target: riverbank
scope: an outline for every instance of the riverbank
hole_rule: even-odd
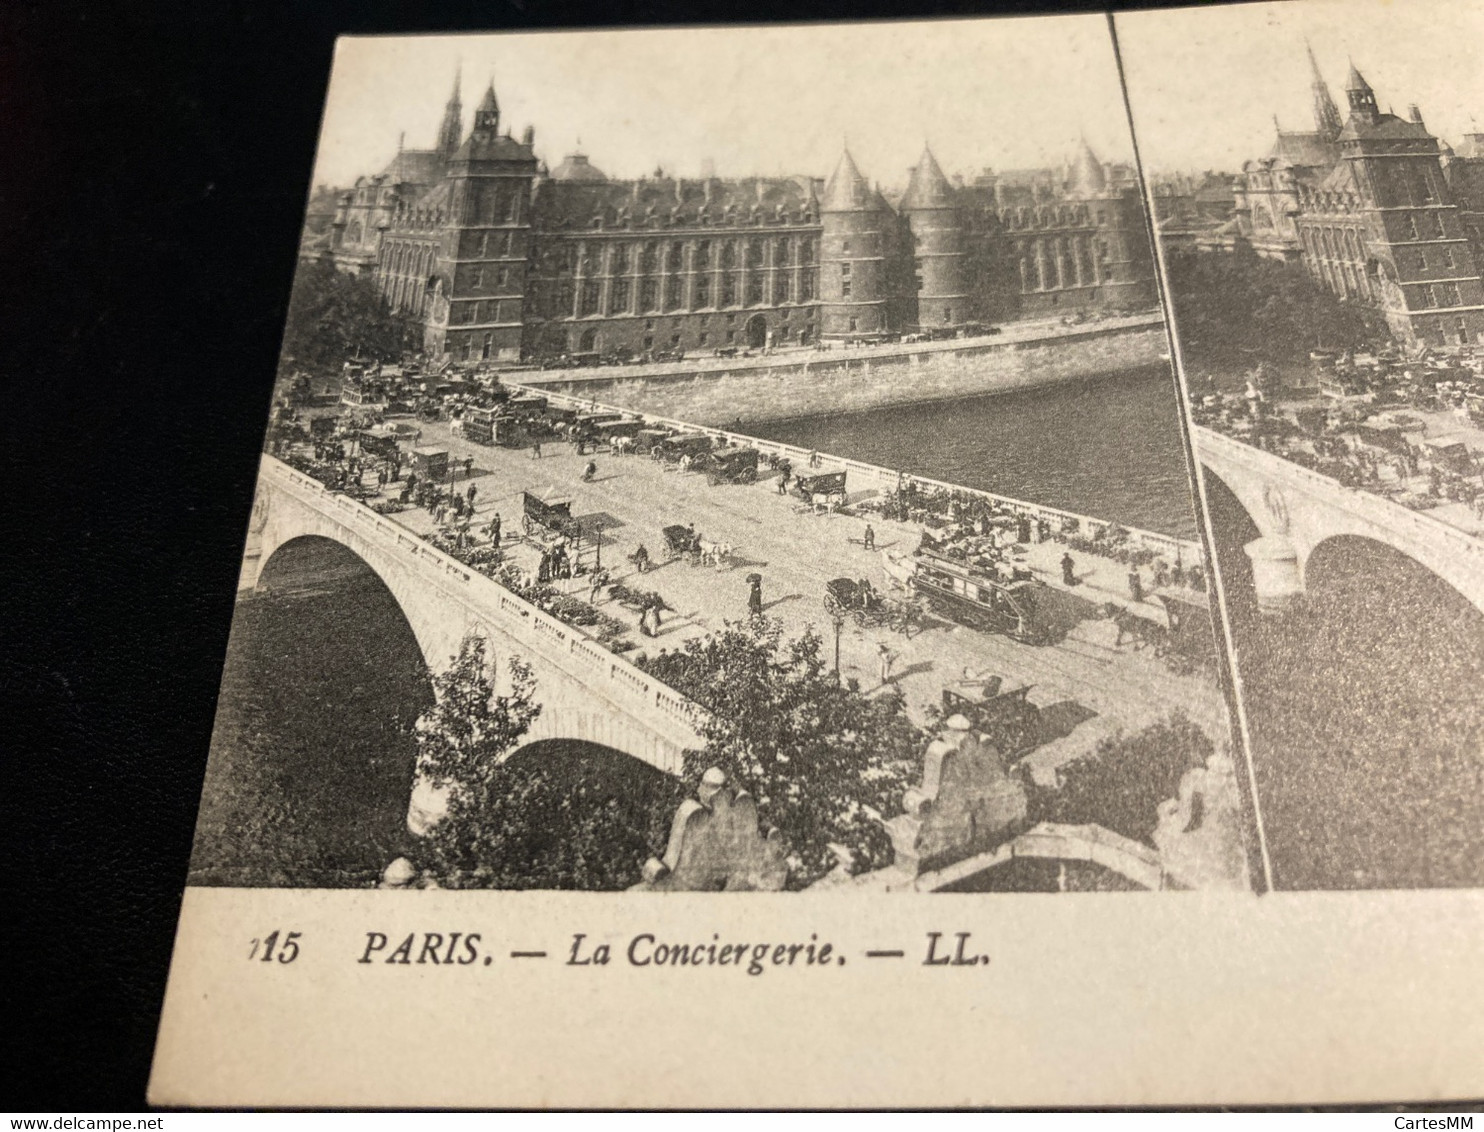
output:
[[[555,371],[543,370],[507,375],[538,391],[600,401],[633,411],[713,426],[768,421],[980,396],[1105,376],[1162,363],[1168,347],[1162,317],[1152,312],[1068,326],[1045,322],[1011,324],[995,335],[953,341],[796,351],[750,358],[700,359],[655,365]]]

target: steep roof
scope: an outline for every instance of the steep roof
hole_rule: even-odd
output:
[[[418,185],[428,185],[444,176],[444,156],[435,150],[401,150],[383,172],[388,180],[394,183],[408,183]]]
[[[1338,146],[1326,136],[1317,132],[1292,132],[1280,131],[1270,152],[1271,157],[1293,166],[1315,167],[1332,165],[1339,157]]]
[[[1083,138],[1073,161],[1070,182],[1071,191],[1086,194],[1096,194],[1104,192],[1107,187],[1107,178],[1102,164],[1085,139]]]
[[[1424,140],[1433,137],[1424,125],[1387,113],[1377,114],[1374,123],[1352,113],[1340,135],[1340,141],[1367,139],[1386,140]]]
[[[1345,88],[1347,92],[1352,91],[1373,93],[1372,89],[1357,69],[1353,61],[1351,60]]]
[[[904,211],[949,209],[955,206],[954,190],[930,150],[926,145],[921,157],[913,169],[905,192],[897,207]]]
[[[506,135],[498,135],[491,131],[476,129],[464,141],[451,160],[456,161],[482,161],[491,160],[514,161],[535,161],[534,154],[530,147]]]
[[[535,208],[538,223],[558,228],[586,229],[599,217],[606,226],[617,224],[625,214],[641,232],[650,218],[665,224],[698,225],[703,208],[712,223],[726,224],[729,215],[739,222],[752,217],[756,208],[762,217],[771,219],[781,210],[795,219],[805,214],[810,205],[812,183],[806,178],[753,178],[729,180],[694,180],[665,177],[622,181],[588,179],[576,180],[551,179],[539,187]]]
[[[860,172],[848,150],[844,150],[835,170],[826,185],[821,205],[822,211],[829,212],[858,211],[870,211],[876,209],[875,197],[870,186]]]

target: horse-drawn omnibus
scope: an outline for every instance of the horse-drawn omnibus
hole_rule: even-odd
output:
[[[1045,642],[1048,633],[1038,617],[1038,591],[1044,583],[1028,578],[1004,579],[976,564],[921,549],[914,556],[915,570],[908,583],[908,589],[927,598],[932,609],[968,627],[1003,634],[1023,643],[1038,644]]]

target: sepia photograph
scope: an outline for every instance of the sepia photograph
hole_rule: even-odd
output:
[[[1103,17],[341,40],[326,105],[196,835],[190,883],[227,887],[1059,892],[1261,887],[1240,748],[1233,745],[1168,340],[1113,46]]]
[[[1484,126],[1484,79],[1477,56],[1482,13],[1464,5],[1425,2],[1406,6],[1315,2],[1117,15],[1132,116],[1148,178],[1193,424],[1192,432],[1236,662],[1244,722],[1251,746],[1265,867],[1277,889],[1474,888],[1484,881],[1484,476]]]

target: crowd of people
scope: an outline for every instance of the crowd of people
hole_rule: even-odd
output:
[[[1477,427],[1484,422],[1484,355],[1472,351],[1442,360],[1422,354],[1410,360],[1388,355],[1315,359],[1315,386],[1282,389],[1260,368],[1248,375],[1243,393],[1207,393],[1193,405],[1194,422],[1331,478],[1346,487],[1377,494],[1414,510],[1429,510],[1451,503],[1465,503],[1479,520],[1484,521],[1484,468],[1470,439],[1484,444]],[[1443,424],[1444,435],[1427,436],[1435,430],[1419,414],[1445,414],[1457,425]]]

